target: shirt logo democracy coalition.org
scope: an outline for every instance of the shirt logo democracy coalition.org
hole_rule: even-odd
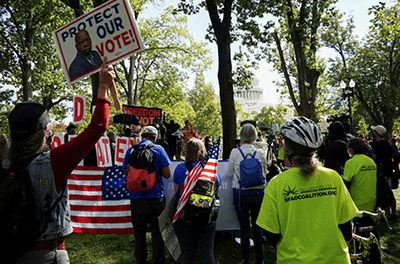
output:
[[[288,187],[283,189],[283,197],[285,202],[300,200],[312,198],[325,197],[323,196],[337,195],[337,188],[336,186],[328,185],[321,185],[319,186],[314,186],[305,188],[301,188],[298,190],[296,190],[296,187],[293,188],[289,186]]]

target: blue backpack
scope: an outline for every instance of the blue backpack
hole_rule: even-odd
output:
[[[240,163],[240,175],[239,180],[240,188],[246,188],[258,186],[266,184],[265,183],[265,178],[263,175],[262,163],[259,159],[255,157],[257,150],[254,151],[253,155],[252,156],[250,152],[245,156],[243,152],[239,147],[238,149],[241,154],[243,158],[243,159]]]

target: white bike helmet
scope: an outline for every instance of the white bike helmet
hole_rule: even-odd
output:
[[[293,151],[293,153],[286,153],[290,155],[295,153],[300,154],[310,154],[318,149],[322,146],[323,142],[323,137],[318,126],[311,120],[303,116],[295,117],[288,120],[282,125],[281,132],[284,138],[286,143],[290,144]]]

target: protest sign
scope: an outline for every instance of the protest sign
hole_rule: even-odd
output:
[[[134,115],[138,121],[138,124],[144,126],[150,125],[154,124],[154,118],[157,117],[160,119],[162,118],[162,108],[154,107],[135,106],[129,105],[123,105],[123,113],[126,114]]]
[[[103,58],[107,57],[108,64],[112,64],[144,49],[143,43],[130,5],[128,0],[110,0],[102,5],[81,16],[73,21],[53,32],[53,37],[68,85],[81,78],[89,75],[100,70]]]
[[[54,135],[52,142],[52,148],[56,148],[62,145],[63,143],[64,145],[64,136],[60,135]]]
[[[85,121],[85,115],[86,101],[86,97],[81,95],[74,95],[73,98],[73,104],[74,108],[73,115],[73,123],[77,124],[80,123],[84,123]]]
[[[159,224],[162,236],[166,246],[174,260],[177,261],[181,254],[181,250],[177,236],[172,222],[176,209],[177,201],[179,197],[176,191],[169,200],[166,206],[161,214],[158,218],[159,220]]]
[[[99,167],[107,167],[112,166],[112,159],[110,146],[108,137],[101,137],[99,141],[97,142],[95,146],[97,159],[97,163]]]

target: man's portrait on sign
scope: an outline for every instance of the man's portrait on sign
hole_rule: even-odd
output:
[[[106,56],[109,63],[113,64],[133,54],[144,50],[144,46],[134,16],[133,12],[128,0],[109,0],[109,1],[74,20],[53,32],[53,36],[67,83],[70,84],[80,79],[90,75],[100,70],[102,62]]]

